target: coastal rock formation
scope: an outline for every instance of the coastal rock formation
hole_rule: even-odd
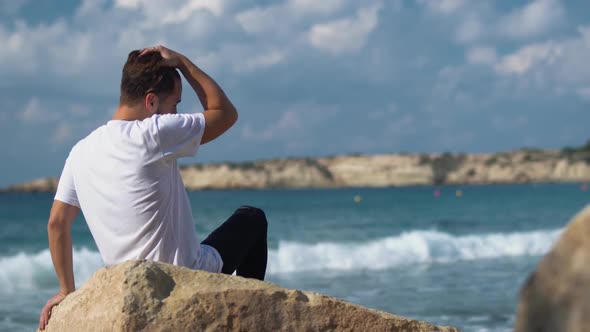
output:
[[[6,191],[19,192],[54,192],[56,191],[59,178],[40,178],[29,182],[13,186],[6,189]]]
[[[438,326],[369,309],[340,300],[315,293],[284,289],[273,284],[250,279],[176,267],[168,264],[145,261],[131,261],[112,267],[102,268],[78,290],[70,295],[59,305],[54,308],[46,331],[287,331],[450,331],[459,331],[455,328]]]
[[[521,291],[516,323],[515,332],[551,332],[555,331],[566,332],[577,332],[590,331],[590,264],[590,205],[573,219],[552,249],[542,260],[535,271],[528,279]]]
[[[187,190],[218,189],[305,188],[370,187],[381,187],[419,185],[466,184],[483,184],[549,182],[573,182],[590,181],[590,152],[570,152],[531,150],[521,150],[511,152],[492,154],[452,154],[354,155],[319,158],[298,158],[236,163],[203,164],[181,167],[181,174]],[[7,191],[55,191],[58,179],[41,179],[33,182],[11,187]]]

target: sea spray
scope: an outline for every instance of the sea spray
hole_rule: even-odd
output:
[[[431,230],[416,230],[402,233],[398,235],[374,240],[362,243],[335,243],[329,242],[309,244],[281,241],[277,250],[271,250],[269,254],[269,273],[281,273],[320,270],[330,270],[355,271],[360,269],[371,270],[377,270],[412,264],[445,263],[460,261],[522,256],[537,256],[545,254],[559,235],[562,230],[542,230],[526,232],[482,234],[456,236],[443,232]]]
[[[24,290],[49,289],[58,289],[59,286],[52,262],[50,253],[47,249],[38,253],[30,254],[22,253],[12,256],[4,257],[0,257],[0,283],[5,286],[0,289],[1,293],[14,293]],[[76,286],[78,287],[88,280],[93,273],[102,266],[102,261],[98,253],[84,248],[74,250],[73,255]]]
[[[414,230],[391,236],[360,243],[344,242],[325,242],[309,244],[296,242],[279,241],[278,248],[269,250],[268,274],[275,274],[308,271],[337,270],[343,271],[370,270],[381,270],[411,264],[451,263],[457,261],[489,259],[514,256],[537,256],[545,254],[562,230],[541,230],[526,232],[482,234],[457,236],[434,230]],[[47,289],[57,288],[58,286],[49,251],[47,249],[37,253],[20,253],[14,256],[0,257],[0,282],[5,285],[0,292],[10,293],[22,290]],[[74,270],[76,281],[78,287],[91,277],[93,273],[103,265],[99,254],[86,248],[74,249]]]

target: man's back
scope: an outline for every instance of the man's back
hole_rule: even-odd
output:
[[[218,271],[217,267],[199,266],[199,248],[189,203],[176,163],[177,158],[196,154],[204,130],[204,118],[202,114],[171,114],[154,116],[141,121],[129,121],[113,120],[98,128],[74,147],[66,163],[56,198],[74,205],[78,205],[82,210],[105,264],[109,265],[132,259],[145,258],[190,267]]]
[[[105,264],[115,264],[125,260],[143,258],[162,261],[204,270],[264,279],[267,257],[267,221],[262,210],[251,207],[241,207],[199,245],[196,235],[189,203],[176,163],[177,158],[196,155],[199,146],[215,139],[228,130],[238,120],[237,110],[218,84],[184,55],[160,45],[130,52],[122,72],[119,103],[112,121],[96,130],[73,148],[65,164],[48,220],[48,241],[53,263],[60,286],[60,291],[50,298],[41,311],[39,327],[42,331],[48,323],[52,308],[75,290],[71,226],[82,209]],[[205,112],[196,114],[176,114],[182,95],[181,73],[198,97]]]

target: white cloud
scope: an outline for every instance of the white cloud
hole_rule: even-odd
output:
[[[276,121],[270,124],[265,129],[257,129],[248,123],[243,126],[241,135],[243,139],[254,141],[264,141],[279,140],[284,141],[305,140],[309,137],[313,137],[313,129],[329,120],[340,112],[332,106],[323,105],[307,102],[309,103],[300,103],[292,105],[285,110]]]
[[[494,48],[484,47],[476,47],[469,50],[466,55],[467,63],[472,64],[487,65],[497,74],[505,79],[498,82],[505,86],[511,86],[512,91],[527,89],[533,86],[550,92],[557,96],[563,96],[569,94],[574,94],[584,99],[588,98],[590,83],[590,68],[587,64],[587,60],[590,56],[590,27],[584,26],[578,28],[578,34],[567,38],[527,44],[514,51],[503,56],[498,56]]]
[[[45,112],[41,107],[38,97],[32,97],[28,102],[24,108],[23,111],[18,114],[19,118],[23,121],[29,123],[39,122],[43,122],[44,118]]]
[[[522,38],[537,35],[547,31],[564,20],[565,16],[565,12],[559,0],[534,0],[522,8],[516,9],[510,13],[500,18],[498,22],[498,29],[500,34],[515,38]]]
[[[109,12],[108,15],[117,22],[121,18],[130,17],[140,17],[133,24],[127,23],[131,27],[147,31],[157,30],[172,25],[178,25],[182,24],[182,31],[186,34],[194,34],[197,27],[201,30],[205,29],[209,31],[215,27],[208,27],[205,21],[208,21],[207,14],[212,14],[216,17],[222,16],[224,12],[223,0],[179,0],[157,1],[151,0],[123,1],[119,0]]]
[[[55,102],[47,101],[41,99],[35,96],[30,98],[21,111],[16,115],[22,122],[30,124],[37,123],[53,123],[60,119],[69,118],[77,118],[73,121],[77,121],[81,119],[89,118],[92,113],[90,108],[84,105],[73,103],[68,106],[60,107],[61,112],[52,111],[58,107]]]
[[[477,64],[492,65],[497,62],[497,55],[496,50],[492,47],[485,47],[481,46],[479,47],[475,47],[468,50],[467,55],[467,59],[470,64]]]
[[[275,34],[278,32],[290,32],[297,30],[296,26],[302,23],[309,18],[321,17],[324,15],[332,14],[342,8],[344,4],[344,0],[325,0],[321,1],[311,0],[288,0],[280,3],[265,7],[257,7],[245,10],[235,15],[235,19],[242,29],[250,34],[267,33]]]
[[[210,52],[204,55],[199,56],[199,62],[203,67],[209,70],[220,70],[224,68],[230,68],[236,73],[242,73],[251,72],[260,69],[268,68],[284,62],[288,59],[287,52],[278,48],[268,48],[260,45],[256,48],[250,47],[246,45],[231,43],[222,45],[218,50]]]
[[[44,123],[49,122],[54,120],[59,116],[55,113],[48,110],[52,107],[41,106],[45,104],[37,97],[31,97],[28,101],[21,112],[19,112],[17,116],[22,122],[30,124],[37,123]]]
[[[41,24],[35,27],[29,27],[24,21],[17,21],[13,31],[8,31],[0,24],[0,44],[6,46],[0,49],[0,72],[4,71],[11,72],[22,72],[31,73],[36,71],[40,66],[41,59],[47,54],[46,49],[55,41],[54,45],[59,45],[57,38],[64,36],[67,30],[64,20],[59,20],[49,25]]]
[[[83,0],[72,17],[58,19],[49,23],[29,23],[18,19],[11,25],[0,21],[0,44],[5,45],[0,50],[0,75],[5,79],[14,78],[17,82],[42,77],[55,83],[65,76],[73,90],[96,93],[118,78],[121,66],[128,52],[134,49],[159,43],[172,47],[185,46],[178,51],[185,53],[198,53],[198,49],[204,49],[208,46],[200,43],[200,38],[205,38],[214,26],[213,21],[218,19],[214,16],[223,14],[222,0],[206,1],[199,0],[162,2],[142,0],[137,2],[137,10],[132,8],[136,2],[122,1],[111,3],[104,0]]]
[[[81,4],[80,5],[77,9],[75,15],[77,17],[91,16],[92,15],[97,12],[101,11],[102,6],[104,6],[107,0],[82,0]],[[117,5],[116,1],[115,3],[115,7]]]
[[[417,0],[418,3],[427,6],[428,9],[435,12],[445,14],[451,14],[455,12],[461,8],[466,4],[466,0]]]
[[[73,133],[73,129],[72,125],[68,122],[62,122],[57,126],[50,139],[50,142],[54,144],[61,144],[65,142],[71,138]]]
[[[380,7],[378,4],[373,6],[359,9],[356,17],[342,19],[314,25],[309,32],[309,41],[311,45],[320,50],[333,54],[351,53],[359,50],[365,46],[369,34],[374,30],[378,23],[378,14]]]
[[[448,0],[416,0],[417,3],[423,5],[427,11],[436,14],[434,19],[442,20],[447,25],[451,26],[454,31],[453,35],[455,40],[460,43],[470,43],[476,41],[489,34],[488,21],[492,15],[492,10],[487,1]]]
[[[247,59],[243,63],[243,69],[247,71],[252,71],[258,69],[265,68],[273,66],[282,62],[286,59],[286,54],[278,50],[272,50],[267,53],[257,55]]]
[[[343,6],[344,2],[343,0],[324,0],[320,1],[316,0],[289,0],[288,3],[289,7],[300,13],[331,13],[339,9]]]
[[[0,21],[0,44],[5,45],[0,51],[0,76],[8,80],[14,78],[22,84],[33,77],[41,77],[57,85],[68,83],[72,92],[112,94],[107,87],[118,80],[121,66],[130,50],[159,43],[179,51],[194,59],[213,65],[213,74],[230,69],[234,73],[246,73],[262,68],[268,68],[287,61],[295,54],[306,52],[310,48],[309,29],[316,22],[326,21],[326,26],[318,25],[314,31],[321,33],[313,38],[318,48],[332,52],[351,52],[362,47],[366,42],[367,36],[377,25],[377,6],[358,10],[357,16],[347,20],[329,22],[331,17],[341,12],[355,10],[356,5],[340,0],[330,0],[318,2],[309,0],[285,0],[276,5],[248,10],[235,16],[232,11],[232,3],[221,0],[173,0],[165,2],[146,0],[82,0],[72,17],[59,18],[52,22],[36,24],[19,21],[10,26]],[[262,33],[258,38],[247,40],[241,39],[235,28],[241,26],[245,31]],[[336,33],[334,37],[326,35],[326,29],[337,28],[341,26],[346,27],[349,38]]]
[[[40,76],[56,75],[58,77],[68,77],[79,74],[83,71],[87,74],[94,69],[98,73],[105,73],[100,66],[111,65],[103,60],[109,57],[102,57],[106,52],[111,58],[114,51],[111,44],[109,49],[97,47],[105,38],[101,36],[101,32],[92,30],[84,31],[72,31],[72,27],[63,18],[49,24],[42,23],[32,27],[22,21],[18,21],[13,30],[9,31],[0,24],[0,44],[5,45],[0,51],[0,74],[15,74],[22,79],[22,74],[33,75],[35,80]]]
[[[543,64],[550,65],[554,64],[563,53],[563,49],[561,45],[551,42],[545,42],[547,43],[534,44],[524,47],[512,54],[505,56],[495,67],[496,71],[503,74],[517,74],[521,75],[526,73],[535,67]]]
[[[552,73],[555,78],[562,81],[572,83],[577,83],[590,82],[590,69],[586,64],[588,57],[590,57],[590,27],[581,26],[578,30],[578,36],[557,40],[550,40],[545,42],[533,43],[523,46],[512,53],[506,55],[498,59],[496,63],[489,62],[498,74],[514,74],[521,75],[530,74],[536,71],[540,71]]]
[[[483,35],[484,31],[483,25],[479,18],[475,15],[470,15],[462,21],[457,29],[456,33],[456,37],[458,41],[462,43],[466,43],[474,41],[481,37]]]
[[[251,9],[238,13],[235,17],[236,20],[243,30],[249,33],[254,34],[265,32],[270,32],[277,29],[285,29],[293,19],[289,14],[285,7],[280,5],[276,5],[263,8],[259,7]]]
[[[139,0],[115,0],[115,7],[129,9],[134,9],[138,8],[140,4],[143,1]]]
[[[244,139],[251,140],[266,141],[280,137],[282,137],[287,134],[292,134],[297,131],[301,131],[303,128],[303,122],[300,113],[294,110],[288,110],[283,113],[277,122],[263,130],[256,131],[249,125],[245,125],[242,132],[242,136]]]
[[[559,0],[534,0],[507,13],[500,12],[493,7],[494,2],[488,1],[441,0],[416,0],[430,11],[435,13],[449,24],[455,28],[454,38],[460,43],[471,43],[479,41],[485,38],[503,38],[522,39],[544,34],[565,21],[566,12]]]
[[[169,23],[180,23],[186,21],[195,11],[202,10],[206,10],[217,16],[223,15],[223,0],[173,0],[166,1],[140,0],[115,0],[114,7],[130,10],[134,10],[141,9],[146,16],[157,18],[158,20],[149,22],[153,24],[157,22],[168,24]]]
[[[420,69],[424,68],[432,62],[432,60],[428,57],[423,55],[419,55],[413,60],[412,61],[412,66],[413,66]]]
[[[71,115],[79,118],[83,118],[87,117],[91,114],[91,110],[87,106],[78,104],[72,104],[68,109],[67,107],[67,112]]]
[[[223,12],[223,4],[221,0],[188,0],[183,6],[179,6],[176,10],[171,11],[161,18],[164,23],[172,23],[176,24],[185,22],[190,18],[194,12],[201,10],[206,10],[212,13],[217,16],[221,16]]]
[[[590,101],[590,86],[586,86],[584,87],[583,87],[576,89],[576,92],[580,97],[581,98],[585,100]]]
[[[19,12],[22,7],[29,1],[27,0],[1,0],[0,3],[0,12],[4,14],[5,15],[13,15]]]

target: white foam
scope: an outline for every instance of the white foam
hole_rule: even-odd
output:
[[[334,243],[328,242],[309,244],[281,241],[277,249],[269,251],[268,273],[273,274],[290,272],[332,270],[376,270],[417,263],[443,263],[464,260],[475,260],[514,256],[536,256],[545,254],[559,235],[562,230],[551,230],[516,233],[455,236],[437,231],[412,231],[393,236],[362,243]],[[24,290],[57,289],[58,285],[49,251],[45,250],[32,254],[20,253],[14,256],[0,257],[0,293],[12,293]],[[77,287],[81,286],[95,271],[103,266],[100,255],[96,252],[84,248],[74,250],[74,270]]]
[[[397,236],[383,238],[364,243],[334,243],[328,242],[312,244],[280,241],[277,251],[272,249],[269,253],[268,273],[278,273],[320,270],[379,270],[403,265],[421,263],[444,263],[465,260],[475,260],[514,256],[537,256],[545,254],[559,235],[562,230],[548,230],[517,233],[505,233],[457,236],[437,231],[415,231],[405,232]]]
[[[0,283],[5,286],[0,288],[0,292],[5,293],[13,293],[24,290],[47,289],[57,289],[59,286],[54,270],[49,249],[33,254],[20,253],[16,255],[7,257],[0,257]],[[73,252],[74,266],[74,273],[77,287],[84,283],[98,268],[102,267],[102,261],[98,253],[82,248]]]

